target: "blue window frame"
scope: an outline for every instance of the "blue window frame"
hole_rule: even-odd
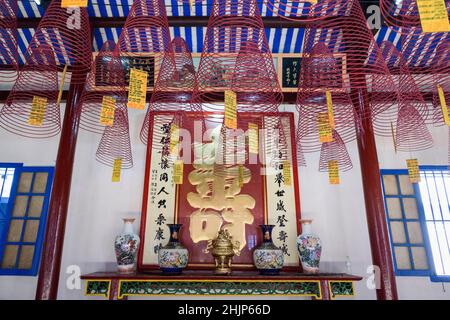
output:
[[[53,167],[25,167],[21,164],[0,163],[0,194],[1,198],[0,215],[0,275],[37,275],[45,229],[50,194],[53,178]]]
[[[450,190],[450,184],[448,168],[440,166],[420,166],[421,183],[410,184],[408,170],[381,170],[382,183],[386,213],[395,272],[397,276],[429,276],[432,281],[450,281],[450,212],[449,208]]]
[[[431,280],[441,282],[446,281],[450,281],[450,177],[448,167],[424,166],[420,168],[421,181],[416,186],[421,196],[419,200],[422,211],[423,227],[429,254],[430,265],[432,266],[431,271]]]

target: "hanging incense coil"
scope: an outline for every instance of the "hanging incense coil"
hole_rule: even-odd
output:
[[[0,112],[0,126],[10,132],[22,136],[32,138],[46,138],[54,136],[59,133],[61,128],[60,119],[60,107],[57,103],[59,88],[57,68],[53,51],[51,47],[47,45],[43,45],[29,50],[29,55],[27,55],[25,64],[20,72],[16,81],[3,107]]]
[[[450,105],[450,44],[447,42],[440,45],[436,50],[436,54],[433,60],[431,74],[432,72],[432,86],[431,90],[433,94],[433,106],[434,110],[433,115],[433,123],[437,126],[444,125],[445,123],[443,115],[442,103],[438,87],[442,90],[445,103],[447,110]],[[427,80],[429,81],[429,76],[424,82]]]
[[[215,0],[213,6],[209,21],[198,71],[197,78],[192,100],[193,110],[201,110],[205,113],[224,113],[224,90],[231,90],[237,94],[237,112],[255,111],[268,112],[277,112],[283,97],[264,30],[264,26],[256,2],[252,0],[247,0],[240,2],[220,0]],[[240,15],[236,15],[238,8],[244,8]]]
[[[419,88],[406,65],[402,54],[389,42],[384,41],[379,45],[387,64],[393,72],[397,75],[398,81],[396,85],[398,106],[389,109],[381,114],[379,114],[375,120],[375,130],[382,133],[384,130],[386,136],[390,136],[389,131],[392,131],[390,123],[397,122],[396,134],[395,138],[396,140],[397,150],[404,151],[422,150],[432,146],[432,140],[431,135],[426,127],[427,120],[431,119],[430,107],[424,100]]]
[[[328,171],[329,161],[336,161],[338,164],[339,171],[346,171],[351,170],[353,166],[345,144],[336,130],[333,130],[333,141],[329,142],[324,142],[321,147],[319,165],[319,171],[324,172]]]
[[[125,70],[121,59],[115,52],[115,43],[112,41],[106,41],[93,62],[90,73],[88,75],[86,85],[80,100],[78,110],[81,109],[80,124],[80,128],[98,134],[103,134],[106,124],[101,122],[101,117],[103,108],[103,97],[110,97],[115,99],[115,110],[119,109],[126,110],[127,96],[125,74]]]
[[[169,27],[165,5],[163,0],[135,0],[128,15],[118,40],[117,46],[117,50],[122,57],[127,57],[130,61],[134,61],[140,57],[154,57],[154,65],[148,65],[146,70],[149,74],[149,83],[153,83],[155,75],[155,68],[159,68],[163,54],[167,51],[170,40],[170,34]]]
[[[153,126],[151,112],[163,111],[172,112],[178,120],[176,122],[181,124],[183,120],[185,112],[191,111],[191,106],[190,102],[195,81],[195,70],[192,59],[192,56],[184,39],[177,37],[170,42],[168,50],[164,53],[161,65],[147,112],[141,129],[140,136],[142,143],[147,144],[149,128]],[[159,131],[152,133],[158,135]]]
[[[349,6],[347,5],[353,0],[320,0],[316,1],[300,0],[264,0],[264,4],[270,12],[274,15],[287,20],[296,21],[312,21],[336,17],[343,11],[347,10]]]
[[[415,107],[411,105],[404,105],[400,107],[398,115],[395,140],[396,142],[396,150],[405,152],[416,151],[427,149],[433,146],[433,140],[423,118]]]
[[[345,142],[355,139],[354,129],[360,130],[361,123],[367,120],[372,121],[379,114],[396,105],[396,93],[391,91],[395,85],[371,31],[368,27],[366,19],[358,1],[351,0],[339,2],[339,10],[330,10],[330,14],[334,16],[329,19],[314,19],[307,23],[302,50],[305,58],[314,53],[323,52],[325,56],[313,57],[324,61],[318,65],[330,65],[333,71],[329,76],[326,72],[319,76],[315,70],[322,69],[310,64],[305,64],[306,70],[300,69],[300,77],[304,76],[299,82],[299,92],[307,92],[304,95],[300,94],[299,101],[304,104],[314,103],[324,105],[326,88],[332,93],[333,103],[337,109],[338,124],[345,127],[344,129],[336,128]],[[308,136],[316,130],[317,120],[306,122],[301,121],[298,137],[305,140],[302,144],[304,152],[318,151],[320,147],[319,140]],[[308,96],[308,89],[304,82],[309,78],[311,83],[315,82],[318,87],[309,91],[317,91],[322,92],[322,96]],[[369,91],[370,99],[365,100],[361,98]],[[328,2],[319,2],[315,5],[327,6]],[[348,111],[339,112],[341,108]],[[305,72],[311,75],[305,77]]]
[[[110,127],[106,127],[99,144],[96,154],[96,160],[108,166],[113,167],[116,159],[121,159],[121,168],[126,169],[131,168],[133,164],[129,131],[128,114],[126,109],[117,109],[114,115],[114,124]]]
[[[261,112],[267,121],[261,123],[261,129],[278,130],[282,136],[281,124],[278,113],[278,108],[283,100],[283,95],[277,77],[272,57],[266,37],[262,20],[256,1],[252,0],[238,1],[215,0],[213,5],[209,21],[191,102],[193,110],[202,110],[206,123],[204,128],[214,125],[220,125],[224,124],[225,102],[225,92],[230,91],[236,95],[236,128],[246,127],[246,119],[240,120],[239,116],[251,112]]]
[[[77,72],[71,74],[71,84],[84,84],[86,80],[86,75],[90,70],[92,62],[92,52],[91,48],[92,44],[89,18],[87,8],[61,8],[61,0],[53,0],[49,5],[44,15],[40,21],[37,29],[31,41],[27,51],[32,51],[37,47],[46,44],[50,46],[54,52],[55,58],[59,71],[63,70],[65,65],[71,67],[76,65]]]
[[[318,117],[324,115],[327,117],[331,129],[335,129],[340,132],[342,139],[346,142],[352,141],[356,138],[355,125],[355,114],[353,104],[349,95],[350,90],[348,81],[343,78],[342,70],[338,65],[338,61],[335,55],[327,49],[324,43],[319,43],[312,47],[311,53],[306,53],[302,59],[300,70],[299,83],[296,106],[299,113],[298,137],[304,152],[314,152],[320,149],[322,144],[319,138],[319,134]],[[328,104],[328,98],[332,104],[332,109],[330,110]]]
[[[17,77],[18,73],[19,58],[18,55],[17,26],[17,19],[18,5],[17,0],[4,0],[0,2],[0,48],[1,46],[0,55],[0,82],[5,83],[14,83]]]

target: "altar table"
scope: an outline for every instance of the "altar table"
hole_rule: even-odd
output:
[[[232,275],[224,276],[214,275],[212,271],[185,270],[181,275],[164,275],[158,270],[143,273],[121,274],[114,272],[98,272],[80,276],[85,280],[85,296],[102,296],[111,300],[120,299],[126,299],[130,296],[162,296],[166,295],[177,296],[207,296],[253,296],[257,295],[266,296],[308,296],[314,299],[328,300],[340,297],[355,296],[354,281],[360,281],[362,277],[347,274],[325,273],[311,275],[294,272],[282,272],[278,275],[264,276],[255,271],[233,271]]]

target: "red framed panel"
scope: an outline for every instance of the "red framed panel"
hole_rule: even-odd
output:
[[[189,260],[188,269],[213,269],[213,259],[210,253],[203,252],[207,244],[206,240],[194,242],[198,237],[193,236],[190,229],[193,214],[204,209],[195,206],[188,198],[188,194],[195,195],[198,191],[191,181],[196,169],[192,162],[185,161],[184,166],[183,184],[175,185],[169,183],[156,187],[160,179],[162,170],[158,174],[154,170],[161,170],[162,166],[158,167],[159,163],[151,159],[158,154],[155,142],[162,136],[155,131],[161,129],[158,123],[163,124],[154,119],[155,125],[149,129],[149,137],[147,147],[140,231],[141,244],[138,255],[138,270],[142,271],[158,269],[156,247],[160,244],[165,246],[169,237],[169,230],[164,224],[171,223],[179,223],[183,224],[180,234],[181,242],[189,251]],[[283,118],[289,125],[285,130],[289,130],[290,145],[288,149],[291,166],[292,181],[291,185],[281,187],[287,190],[285,199],[287,212],[276,213],[274,207],[280,199],[274,194],[273,184],[274,174],[267,175],[270,165],[265,165],[259,156],[256,163],[251,164],[248,156],[244,165],[251,173],[250,181],[245,181],[237,195],[254,198],[254,206],[250,210],[253,218],[251,223],[245,223],[245,244],[242,248],[240,255],[233,258],[233,268],[237,270],[254,269],[252,256],[253,250],[261,244],[262,240],[259,225],[265,223],[275,224],[273,237],[275,244],[281,247],[286,243],[285,270],[300,269],[295,246],[295,239],[300,232],[300,208],[297,161],[296,156],[294,114],[290,112],[283,112],[276,115]],[[203,139],[204,144],[210,143],[210,136],[204,132],[198,134],[198,127],[194,128],[194,121],[201,123],[206,113],[196,112],[186,112],[180,127],[190,132],[192,140],[182,142],[181,158],[186,159],[184,152],[189,152],[194,161],[194,150],[193,143]],[[173,204],[167,205],[164,223],[157,225],[159,213],[152,209],[157,207],[155,201],[159,202],[157,193],[161,190],[163,186],[167,187],[161,196],[167,191],[170,195],[167,203],[173,201]],[[239,121],[239,126],[245,125],[253,119],[257,122],[263,117],[271,116],[269,113],[240,113],[239,117],[249,121]],[[164,118],[169,124],[173,112],[154,112],[151,116],[159,119]],[[164,239],[157,239],[155,231],[158,227],[162,228]],[[289,240],[282,241],[277,237],[283,229]],[[224,210],[216,209],[210,209],[216,213],[223,215]],[[213,126],[219,125],[216,121],[207,121],[208,125]],[[224,219],[220,228],[231,225]],[[222,114],[212,113],[207,116],[217,117]],[[286,219],[280,219],[281,213],[285,214]],[[278,229],[279,221],[285,226]],[[263,151],[261,140],[259,150]],[[260,140],[264,139],[260,132]],[[222,192],[217,192],[219,198]],[[248,128],[241,128],[244,132]],[[262,176],[260,172],[267,172]],[[186,138],[181,133],[182,139]]]

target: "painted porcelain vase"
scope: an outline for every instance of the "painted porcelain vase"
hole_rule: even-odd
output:
[[[179,241],[179,231],[182,225],[183,224],[168,224],[170,232],[170,237],[169,241],[167,245],[159,249],[158,258],[159,265],[161,270],[165,273],[173,273],[171,274],[181,273],[183,268],[187,267],[188,261],[188,250],[184,247],[183,247]]]
[[[123,220],[124,224],[123,228],[123,232],[116,237],[114,245],[117,262],[118,272],[121,273],[133,273],[135,270],[136,255],[139,247],[140,240],[138,235],[134,233],[133,226],[134,218],[124,218]]]
[[[312,274],[319,273],[319,266],[321,255],[322,247],[321,243],[320,238],[313,234],[311,230],[311,226],[312,220],[302,219],[300,221],[302,225],[302,233],[298,237],[296,242],[297,244],[297,248],[303,270],[304,273]]]
[[[276,246],[274,244],[272,240],[272,230],[275,225],[260,225],[263,235],[263,240],[262,245],[255,249],[253,255],[253,259],[255,266],[260,272],[262,274],[269,275],[278,274],[281,269],[282,269],[284,261],[284,255],[282,250]]]

